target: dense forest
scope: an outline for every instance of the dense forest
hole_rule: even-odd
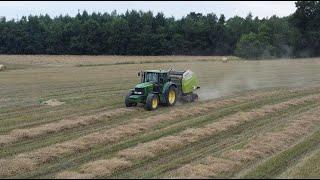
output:
[[[52,18],[48,15],[22,17],[20,20],[7,20],[3,16],[0,20],[0,54],[83,54],[98,55],[102,54],[109,55],[235,55],[245,58],[268,58],[291,57],[311,57],[320,55],[320,1],[297,1],[296,10],[291,16],[280,18],[276,16],[260,19],[249,13],[246,18],[236,16],[228,19],[223,15],[218,16],[213,13],[204,15],[200,13],[192,12],[179,20],[172,17],[166,17],[161,13],[144,12],[132,10],[120,15],[115,11],[111,13],[96,13],[88,14],[85,10],[74,17],[62,16]]]

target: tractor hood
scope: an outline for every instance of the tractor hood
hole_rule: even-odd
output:
[[[135,88],[143,88],[153,86],[153,83],[149,82],[144,82],[146,83],[141,83],[136,85]]]

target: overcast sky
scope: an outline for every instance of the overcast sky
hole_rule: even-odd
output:
[[[236,15],[244,17],[250,12],[252,12],[253,16],[258,16],[259,18],[268,17],[275,15],[282,17],[292,14],[296,10],[294,1],[215,1],[185,1],[187,2],[179,1],[104,1],[66,1],[62,2],[56,1],[49,1],[43,2],[39,1],[0,1],[0,16],[4,16],[8,19],[16,18],[20,18],[23,16],[44,14],[48,14],[52,17],[57,16],[61,14],[66,15],[75,16],[79,10],[81,11],[86,10],[90,13],[95,12],[111,12],[115,10],[120,13],[124,13],[127,9],[132,10],[132,9],[146,11],[150,10],[155,13],[159,12],[163,12],[167,18],[172,16],[178,19],[190,12],[197,12],[205,14],[213,12],[218,15],[223,14],[228,18],[232,17]]]

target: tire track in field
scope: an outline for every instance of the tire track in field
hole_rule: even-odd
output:
[[[68,154],[87,150],[98,144],[103,144],[112,143],[116,142],[125,137],[129,137],[137,134],[145,130],[153,127],[161,123],[175,120],[177,118],[185,118],[197,115],[208,112],[214,109],[235,103],[244,101],[244,102],[256,99],[257,98],[267,96],[271,96],[277,94],[276,92],[263,92],[261,93],[253,94],[243,97],[236,97],[232,99],[227,99],[219,101],[209,101],[199,105],[198,107],[192,107],[177,109],[170,110],[168,114],[161,114],[141,119],[133,119],[131,123],[121,126],[116,127],[105,131],[93,133],[79,138],[61,143],[56,144],[27,153],[23,153],[16,156],[10,159],[1,159],[13,165],[5,167],[4,174],[0,174],[0,176],[8,176],[27,171],[30,171],[35,169],[41,165],[49,162],[60,157],[60,156]],[[16,163],[18,162],[25,162],[23,163]],[[18,164],[20,166],[14,166]]]
[[[291,100],[273,105],[266,105],[258,109],[245,112],[241,112],[228,116],[217,122],[212,123],[199,128],[191,128],[183,131],[175,135],[166,136],[156,140],[147,142],[128,149],[122,150],[112,159],[107,159],[99,160],[87,163],[81,166],[80,170],[80,174],[83,173],[86,177],[90,176],[94,177],[107,176],[111,175],[115,172],[132,166],[136,161],[140,161],[152,158],[164,152],[172,151],[172,150],[181,148],[187,145],[195,142],[218,133],[226,131],[231,128],[238,126],[242,124],[267,115],[279,111],[279,109],[285,109],[292,105],[300,104],[315,99],[320,100],[320,95],[311,95],[306,97],[300,98],[291,99]],[[63,174],[67,178],[71,178],[68,175],[68,170],[57,175],[61,179]],[[117,165],[110,166],[110,164],[119,164]],[[70,173],[74,175],[76,173],[72,172]],[[119,163],[114,163],[115,160]]]
[[[227,174],[231,174],[236,172],[244,168],[247,164],[252,163],[260,159],[263,159],[289,147],[304,136],[311,132],[320,122],[319,115],[320,117],[320,109],[319,107],[297,117],[291,122],[289,122],[288,126],[276,131],[268,132],[255,137],[247,144],[241,149],[233,150],[229,150],[223,153],[222,153],[221,157],[208,156],[202,160],[198,163],[193,163],[187,164],[179,168],[175,171],[171,173],[170,177],[181,178],[186,177],[199,178],[220,177],[221,173]]]

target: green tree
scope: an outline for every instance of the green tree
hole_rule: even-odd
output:
[[[163,13],[142,12],[133,10],[120,15],[115,11],[103,14],[94,12],[90,15],[87,11],[80,12],[74,17],[60,15],[53,18],[47,15],[23,17],[19,20],[8,20],[4,18],[0,18],[0,53],[5,54],[101,54],[124,55],[230,55],[236,54],[242,57],[251,58],[268,58],[294,56],[315,56],[320,55],[320,28],[319,1],[296,2],[297,10],[293,15],[280,18],[276,16],[260,19],[250,13],[244,18],[236,16],[228,19],[222,14],[219,18],[213,13],[205,15],[200,13],[192,12],[177,20],[172,17],[165,17]]]
[[[268,58],[272,55],[270,55],[270,51],[272,51],[272,47],[268,42],[264,41],[265,36],[264,38],[263,34],[256,34],[252,32],[251,33],[243,35],[241,37],[238,43],[237,43],[235,52],[238,56],[243,58],[252,59]]]
[[[301,35],[299,40],[300,42],[296,44],[295,51],[296,49],[296,55],[299,56],[319,56],[320,54],[320,1],[297,1],[296,4],[297,9],[290,19],[290,21],[299,31]]]

